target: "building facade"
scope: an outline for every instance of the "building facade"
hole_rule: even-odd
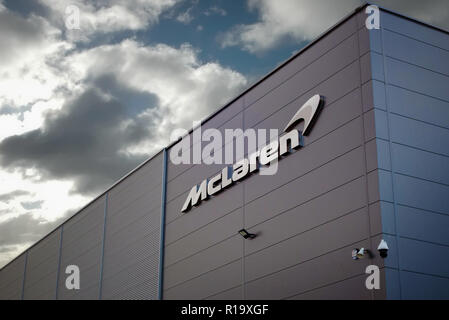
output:
[[[278,161],[278,172],[274,175],[251,174],[182,214],[181,209],[193,186],[217,175],[225,164],[172,164],[169,154],[176,143],[161,151],[121,180],[44,238],[0,270],[0,299],[421,299],[449,299],[449,33],[386,10],[380,10],[380,29],[367,30],[365,6],[356,10],[297,54],[202,123],[202,129],[283,129],[300,107],[316,93],[323,97],[324,104],[309,133],[303,137],[303,146]],[[80,270],[80,290],[66,289],[66,267],[75,264]],[[365,284],[368,265],[378,266],[380,271],[380,289],[368,290]],[[353,248],[363,248],[370,250],[364,259],[352,260],[351,255]],[[383,238],[388,244],[388,256],[382,259],[376,249]],[[257,235],[255,239],[244,239],[238,232],[241,228]],[[208,144],[190,139],[191,149],[197,143]],[[302,122],[295,129],[303,130]]]

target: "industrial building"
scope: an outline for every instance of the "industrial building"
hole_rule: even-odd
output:
[[[380,10],[380,29],[366,29],[366,6],[362,6],[203,122],[202,129],[278,129],[282,132],[299,108],[315,94],[323,98],[322,104],[307,135],[301,136],[301,146],[279,157],[277,174],[264,176],[253,171],[218,193],[198,194],[198,201],[181,212],[193,187],[220,174],[226,165],[172,164],[169,154],[179,141],[169,146],[138,167],[41,240],[0,270],[0,299],[445,299],[449,298],[449,37],[448,32],[384,9]],[[80,269],[80,290],[69,290],[66,286],[66,267],[74,264]],[[378,266],[380,271],[380,288],[371,290],[366,287],[368,265]],[[377,247],[383,238],[389,247],[387,258],[380,257]],[[360,260],[350,257],[354,248],[364,248],[368,252]],[[305,131],[304,121],[294,123],[294,130]]]

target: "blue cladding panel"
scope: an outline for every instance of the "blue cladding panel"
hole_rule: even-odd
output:
[[[401,238],[399,247],[400,257],[400,265],[403,270],[449,278],[449,246],[438,245],[421,241],[414,240],[403,238]]]
[[[444,100],[449,102],[449,77],[411,64],[386,57],[385,60],[389,83],[417,92]]]
[[[449,299],[449,279],[443,278],[427,275],[408,272],[403,271],[401,274],[401,285],[403,294],[402,299]]]
[[[449,215],[444,215],[419,209],[397,205],[398,225],[398,233],[405,237],[441,244],[449,246],[449,238],[447,235],[449,228]]]
[[[392,194],[390,206],[382,206],[382,228],[386,241],[391,244],[389,257],[386,261],[387,271],[387,297],[393,299],[449,298],[449,84],[449,35],[439,31],[388,13],[382,12],[382,46],[381,50],[382,62],[377,59],[372,61],[373,68],[383,63],[385,78],[373,89],[374,101],[384,101],[384,94],[378,89],[381,85],[386,93],[387,127],[383,117],[376,116],[376,131],[378,156],[378,163],[383,165],[381,172],[390,173],[393,178],[390,185],[387,179],[379,175],[379,194]],[[398,257],[397,266],[389,260],[392,254]],[[387,166],[387,158],[391,158],[391,170]],[[393,208],[395,220],[390,219]],[[385,148],[385,142],[390,146]]]
[[[394,183],[395,185],[395,195],[397,203],[423,209],[437,212],[443,214],[449,214],[449,186],[447,186],[419,179],[401,175],[395,175]]]
[[[394,86],[388,85],[387,90],[389,101],[390,112],[399,114],[418,120],[439,126],[449,128],[448,122],[449,116],[449,102],[444,101],[431,97],[420,94]]]
[[[419,121],[392,114],[390,114],[391,138],[392,141],[436,153],[449,156],[449,130],[444,128],[438,127]]]
[[[392,144],[391,147],[392,156],[396,170],[396,172],[403,174],[444,184],[449,185],[449,157],[429,152],[398,144]]]
[[[447,75],[449,75],[449,51],[421,42],[399,34],[388,31],[384,31],[384,51],[387,56],[391,56],[397,59],[399,59],[433,71]],[[428,59],[430,55],[432,58]]]

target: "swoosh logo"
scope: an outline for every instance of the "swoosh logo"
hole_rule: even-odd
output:
[[[290,121],[285,128],[283,132],[287,132],[299,122],[303,120],[304,124],[303,135],[308,135],[322,107],[324,100],[318,93],[312,97],[305,103],[303,104]]]

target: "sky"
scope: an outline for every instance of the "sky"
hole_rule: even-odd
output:
[[[206,117],[296,52],[359,5],[358,0],[80,0],[0,0],[0,268],[76,212],[121,177],[168,144],[171,132],[178,128],[190,128],[193,121]],[[449,30],[449,2],[445,0],[382,0],[375,3]],[[74,9],[79,11],[79,29],[75,29]]]

